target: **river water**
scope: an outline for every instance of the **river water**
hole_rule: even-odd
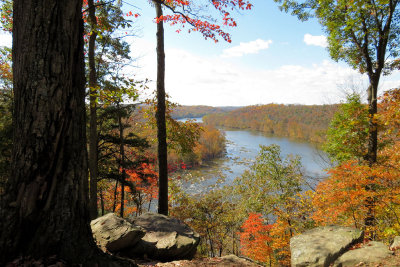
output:
[[[226,129],[219,129],[224,132],[227,142],[225,157],[204,164],[204,166],[194,169],[182,171],[176,174],[186,179],[183,180],[189,181],[185,187],[190,191],[196,192],[215,185],[231,184],[234,179],[242,174],[254,161],[260,150],[260,145],[267,146],[273,144],[279,145],[281,149],[281,154],[283,158],[290,154],[300,156],[303,170],[311,187],[314,187],[317,182],[327,175],[324,169],[328,167],[324,159],[324,153],[313,145],[305,142],[301,142],[289,139],[272,136],[268,136],[262,133],[253,131]],[[201,123],[201,118],[195,120]]]

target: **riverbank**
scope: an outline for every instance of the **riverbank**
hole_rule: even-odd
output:
[[[260,145],[267,146],[274,144],[280,145],[283,158],[289,155],[300,155],[304,174],[308,179],[310,184],[314,186],[319,181],[328,175],[324,170],[328,166],[324,161],[325,153],[309,143],[291,140],[289,138],[273,136],[254,131],[242,130],[235,130],[227,128],[218,128],[223,131],[226,139],[226,152],[224,157],[204,162],[204,164],[191,169],[181,170],[176,173],[173,177],[179,177],[188,183],[185,189],[198,191],[199,185],[205,188],[216,183],[223,185],[229,185],[237,177],[241,176],[246,169],[253,163],[255,158],[260,150]],[[196,118],[197,123],[202,121],[198,118]]]

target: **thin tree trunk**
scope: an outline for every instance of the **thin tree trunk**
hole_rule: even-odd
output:
[[[114,213],[116,209],[117,197],[118,181],[118,179],[115,184],[114,197],[113,208],[112,212],[113,210],[113,214]]]
[[[213,243],[211,236],[210,231],[209,229],[206,229],[207,235],[209,239],[210,249],[210,257],[215,257]]]
[[[86,266],[108,266],[111,258],[99,250],[94,242],[89,224],[87,160],[86,149],[85,94],[83,43],[82,0],[59,1],[37,0],[14,0],[13,17],[13,56],[14,92],[15,96],[13,120],[14,124],[14,144],[11,176],[7,183],[4,197],[0,205],[0,266],[18,257],[46,258],[54,255],[67,261],[69,266],[79,264]],[[120,261],[120,265],[129,265]]]
[[[101,215],[103,216],[105,214],[104,199],[103,195],[103,191],[100,191],[100,195],[101,207]]]
[[[152,196],[149,201],[148,208],[147,212],[151,212],[150,211],[152,200]]]
[[[90,215],[91,219],[95,219],[98,215],[97,202],[97,190],[98,168],[98,141],[97,118],[97,82],[95,62],[95,45],[97,34],[96,28],[97,24],[97,20],[95,14],[95,6],[92,0],[88,0],[88,6],[89,18],[91,33],[89,40],[88,58],[89,60],[89,90],[90,94],[89,98],[90,110],[90,124],[89,147],[89,162],[90,182],[89,205]]]
[[[161,20],[157,25],[157,108],[156,113],[157,127],[158,149],[159,182],[158,213],[168,215],[168,177],[167,158],[166,125],[165,114],[166,110],[165,101],[165,63],[164,40],[164,34],[163,23]],[[153,1],[156,9],[156,16],[159,17],[163,16],[161,3]]]
[[[119,131],[120,143],[120,157],[121,179],[121,200],[120,217],[123,218],[124,216],[124,201],[125,195],[124,197],[125,178],[126,174],[125,169],[124,145],[123,128],[121,114],[118,114]]]
[[[235,233],[236,232],[232,231],[232,254],[237,255],[235,252]]]
[[[293,232],[292,228],[291,221],[292,220],[288,219],[287,220],[289,227],[290,237],[293,237]]]

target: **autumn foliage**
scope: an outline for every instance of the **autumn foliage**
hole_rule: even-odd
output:
[[[251,258],[275,266],[290,266],[290,238],[302,232],[311,227],[334,224],[356,227],[367,231],[366,235],[387,243],[400,233],[400,169],[400,89],[393,89],[384,93],[379,102],[379,115],[374,118],[378,124],[380,131],[380,146],[377,163],[372,165],[362,159],[362,153],[349,153],[338,161],[338,165],[328,170],[328,177],[317,185],[315,192],[309,191],[303,191],[289,197],[282,202],[282,198],[273,213],[274,219],[269,225],[268,231],[264,231],[261,216],[250,212],[242,228],[241,239],[242,253]],[[342,118],[339,127],[332,128],[330,134],[340,131],[341,137],[328,141],[337,146],[335,150],[331,150],[333,157],[336,152],[349,151],[349,147],[340,148],[346,146],[362,147],[367,141],[363,133],[357,133],[365,128],[359,126],[366,123],[365,116],[360,116],[359,111],[365,107],[358,102],[357,107],[353,105],[344,105],[337,111],[346,116],[334,115],[338,118]],[[365,226],[365,220],[369,211],[365,202],[369,199],[373,199],[375,226]],[[261,238],[265,238],[265,243],[259,244]],[[341,142],[349,139],[350,143]],[[268,197],[268,192],[263,195]]]
[[[376,164],[371,165],[366,162],[360,162],[356,160],[348,160],[329,170],[330,177],[321,183],[317,188],[313,203],[316,210],[313,216],[314,220],[321,224],[330,224],[335,223],[345,225],[350,225],[359,228],[365,228],[364,221],[367,215],[366,199],[373,199],[375,204],[374,213],[376,224],[373,228],[368,230],[374,232],[378,239],[388,240],[396,235],[400,235],[400,226],[398,221],[400,209],[400,144],[399,140],[400,104],[400,89],[394,89],[386,92],[382,97],[379,106],[380,113],[376,119],[381,129],[380,139],[383,146],[378,152],[378,159]]]
[[[221,25],[217,24],[214,19],[210,19],[209,15],[206,16],[199,14],[198,10],[202,10],[201,5],[196,6],[195,1],[177,0],[162,0],[161,3],[173,11],[173,14],[165,15],[155,19],[157,23],[161,21],[168,23],[171,25],[179,25],[182,27],[188,27],[188,32],[199,32],[207,39],[211,39],[218,43],[218,37],[223,38],[226,42],[231,42],[230,34],[225,31],[221,26],[222,25],[231,27],[235,27],[237,26],[236,22],[232,16],[230,11],[239,10],[248,10],[252,8],[250,1],[240,0],[212,0],[211,2],[213,7],[220,13],[221,21]],[[197,10],[197,14],[191,11]],[[178,33],[182,30],[178,28]]]
[[[241,252],[246,256],[260,262],[267,262],[271,260],[272,255],[272,249],[269,244],[271,241],[270,231],[273,226],[265,224],[261,214],[257,213],[250,213],[246,221],[242,224],[242,228],[243,232],[240,232]]]
[[[125,183],[124,190],[126,196],[124,200],[124,216],[137,216],[146,211],[149,211],[153,202],[158,198],[158,185],[157,181],[158,179],[157,172],[154,171],[154,166],[147,163],[143,163],[138,168],[126,170],[127,177]],[[122,187],[115,185],[115,181],[107,181],[100,187],[103,189],[100,193],[99,204],[103,203],[105,211],[118,212],[121,207],[121,203],[120,199]]]
[[[324,133],[327,129],[332,118],[339,105],[295,105],[270,104],[266,105],[261,105],[249,106],[232,110],[228,112],[208,115],[203,118],[204,124],[239,129],[248,129],[282,137],[287,137],[317,143],[323,143],[325,139]]]

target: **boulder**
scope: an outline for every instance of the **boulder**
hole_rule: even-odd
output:
[[[337,226],[327,226],[323,227],[320,227],[307,231],[300,235],[294,237],[290,239],[291,259],[291,267],[303,267],[308,266],[312,267],[321,266],[328,266],[332,263],[349,248],[354,244],[362,242],[363,238],[363,232],[354,228]]]
[[[91,226],[94,238],[99,247],[103,249],[106,249],[111,252],[117,252],[124,249],[135,245],[145,234],[145,233],[141,227],[132,225],[131,223],[124,219],[118,216],[113,213],[109,213],[92,221]]]
[[[384,244],[380,242],[372,241],[366,244],[365,244],[360,248],[348,251],[338,258],[332,266],[339,267],[355,266],[361,263],[369,265],[369,264],[378,263],[382,260],[389,257],[394,254],[388,249],[388,247]]]
[[[164,215],[153,213],[146,213],[132,220],[132,224],[142,228],[145,230],[145,234],[136,245],[128,250],[124,251],[125,255],[132,258],[147,256],[148,258],[161,260],[163,261],[183,259],[191,259],[195,253],[200,240],[200,236],[182,222],[176,219]]]
[[[390,246],[390,250],[396,250],[400,249],[400,236],[396,236]]]

